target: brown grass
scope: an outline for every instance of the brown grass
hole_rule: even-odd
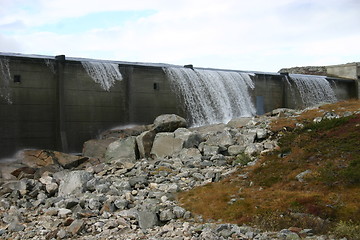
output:
[[[245,223],[259,226],[267,230],[277,230],[292,226],[304,228],[311,228],[320,233],[324,233],[341,221],[349,221],[360,224],[360,114],[355,117],[329,121],[325,121],[320,124],[307,125],[304,130],[288,131],[279,143],[280,149],[262,156],[255,166],[241,169],[228,178],[220,182],[208,184],[179,194],[178,199],[183,206],[196,214],[200,214],[205,218],[240,224]],[[360,109],[360,101],[348,101],[324,106],[320,109],[327,111],[331,110],[338,113],[348,111],[354,111]],[[311,122],[314,117],[319,115],[313,109],[298,117],[304,122]],[[296,178],[297,174],[309,169],[312,172],[304,177],[305,182],[299,182]],[[244,179],[240,177],[243,173],[248,173],[248,178]],[[237,199],[231,204],[230,199]]]

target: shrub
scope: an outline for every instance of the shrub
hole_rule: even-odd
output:
[[[337,223],[334,229],[334,234],[338,237],[344,238],[345,237],[349,240],[356,240],[360,239],[360,225],[355,223],[351,221],[345,222],[347,221],[339,221],[341,222]]]

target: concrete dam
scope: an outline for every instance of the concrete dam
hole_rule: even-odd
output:
[[[55,56],[24,55],[5,53],[0,53],[0,158],[9,157],[19,150],[26,148],[52,149],[67,152],[80,152],[85,141],[95,138],[104,130],[134,124],[149,124],[160,114],[174,113],[184,117],[193,126],[226,122],[233,118],[261,115],[274,109],[283,107],[299,109],[325,102],[334,102],[358,97],[358,85],[356,80],[332,77],[279,73],[197,68],[190,65],[182,66],[166,64],[140,63],[73,58],[68,58],[63,55]]]

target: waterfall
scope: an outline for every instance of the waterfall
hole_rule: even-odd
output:
[[[82,65],[90,77],[97,83],[106,91],[109,91],[111,87],[115,84],[115,81],[120,81],[123,79],[118,67],[118,64],[111,63],[105,62],[85,61],[81,61]]]
[[[56,72],[55,67],[55,62],[52,58],[52,60],[48,59],[44,59],[45,65],[50,69],[53,74],[57,73]]]
[[[200,126],[208,124],[221,123],[226,123],[232,119],[237,117],[254,116],[256,111],[250,96],[249,90],[254,88],[253,82],[248,73],[207,70],[194,70],[187,68],[168,67],[163,69],[171,84],[174,89],[184,101],[185,107],[189,115],[189,120],[193,126]]]
[[[11,95],[10,85],[11,77],[9,64],[9,60],[5,58],[0,58],[0,97],[2,97],[8,104],[12,104]]]
[[[324,76],[313,76],[297,74],[289,74],[289,76],[294,82],[300,94],[302,100],[305,107],[313,106],[320,103],[327,103],[336,102],[337,100],[336,96],[330,84]]]

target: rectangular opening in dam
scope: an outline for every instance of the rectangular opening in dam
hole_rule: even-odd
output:
[[[14,75],[14,79],[13,77],[14,83],[20,84],[21,82],[21,75]]]

